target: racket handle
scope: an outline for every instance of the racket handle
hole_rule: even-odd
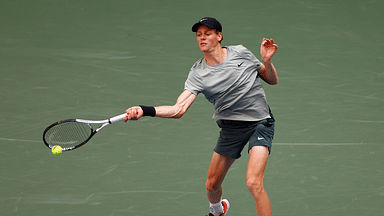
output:
[[[122,121],[127,114],[125,113],[111,118],[109,120],[111,124],[121,121]]]

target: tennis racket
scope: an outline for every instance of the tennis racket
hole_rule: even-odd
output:
[[[126,115],[125,113],[120,115],[110,118],[106,120],[97,121],[78,119],[69,119],[57,122],[52,124],[46,128],[43,134],[43,140],[46,146],[51,149],[56,145],[59,145],[62,149],[62,151],[67,151],[75,149],[83,145],[89,141],[95,134],[108,125],[118,122],[123,120]],[[94,129],[95,124],[102,124],[96,129]]]

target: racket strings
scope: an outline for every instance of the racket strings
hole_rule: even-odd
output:
[[[71,149],[75,147],[79,145],[86,141],[92,134],[92,127],[87,124],[76,122],[64,122],[54,126],[47,131],[45,135],[45,140],[50,146],[59,145],[64,149],[62,150]]]

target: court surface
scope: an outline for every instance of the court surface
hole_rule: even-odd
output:
[[[76,118],[99,120],[120,114],[133,105],[172,105],[182,90],[190,67],[201,55],[190,27],[203,16],[214,16],[223,24],[224,45],[244,44],[259,57],[259,46],[263,37],[273,38],[280,47],[273,59],[279,75],[279,85],[265,86],[268,101],[277,120],[274,143],[265,174],[265,186],[271,201],[273,214],[288,216],[341,216],[384,215],[384,70],[384,51],[383,1],[310,0],[294,1],[275,0],[271,1],[176,1],[168,0],[114,1],[88,0],[53,1],[22,0],[0,2],[0,108],[0,215],[110,215],[149,216],[204,215],[208,213],[208,203],[205,193],[205,178],[212,153],[219,131],[212,117],[213,108],[201,94],[185,116],[178,120],[144,118],[137,122],[119,123],[107,127],[94,137],[91,142],[76,150],[55,157],[42,143],[42,131],[50,124],[61,119]],[[245,186],[245,174],[248,155],[245,151],[231,168],[224,183],[224,197],[231,201],[231,212],[227,215],[244,216],[256,215],[253,199]]]

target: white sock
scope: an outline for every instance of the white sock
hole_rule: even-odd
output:
[[[219,203],[215,203],[215,204],[210,203],[210,213],[214,215],[214,216],[218,216],[222,213],[224,212],[223,205],[222,207],[222,202],[220,201]]]

